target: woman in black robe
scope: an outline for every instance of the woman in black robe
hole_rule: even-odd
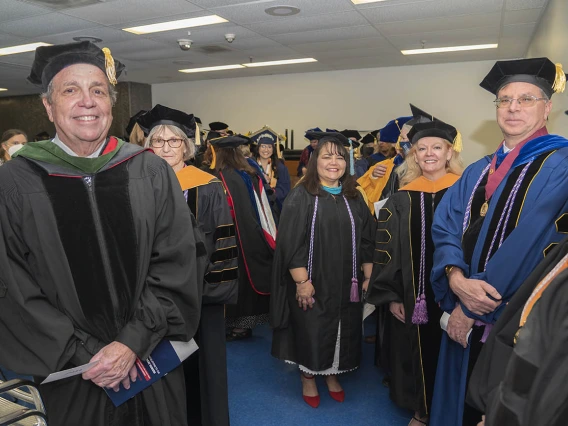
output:
[[[429,279],[434,249],[431,237],[431,227],[435,209],[448,188],[458,180],[463,169],[460,157],[461,143],[455,144],[458,133],[456,129],[440,121],[415,124],[407,136],[413,146],[406,155],[406,160],[396,171],[400,181],[400,190],[390,197],[379,213],[373,269],[367,300],[371,304],[388,306],[393,318],[386,322],[388,340],[382,349],[381,358],[386,358],[391,368],[390,387],[390,398],[399,406],[414,411],[409,426],[426,424],[431,403],[441,337],[440,319],[443,313],[436,303]]]
[[[268,322],[270,282],[276,235],[276,226],[269,202],[261,178],[249,164],[239,148],[240,145],[251,143],[248,137],[237,135],[209,139],[212,152],[211,170],[221,180],[225,189],[236,229],[236,246],[231,250],[238,251],[238,268],[239,272],[238,301],[236,305],[226,305],[225,324],[230,331],[227,336],[228,341],[250,337],[255,326]]]
[[[271,305],[271,324],[274,329],[272,353],[276,358],[300,365],[304,401],[314,408],[319,405],[320,398],[314,379],[314,375],[325,375],[328,388],[333,399],[342,402],[346,396],[337,379],[337,375],[358,368],[361,358],[362,314],[361,291],[368,283],[372,267],[374,221],[366,204],[356,187],[356,181],[349,174],[349,154],[343,143],[349,143],[341,134],[319,133],[311,136],[320,140],[308,164],[306,175],[299,185],[290,192],[284,204],[281,217],[272,280]]]

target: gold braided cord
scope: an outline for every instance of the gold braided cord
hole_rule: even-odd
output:
[[[102,50],[105,56],[105,66],[106,74],[109,80],[109,81],[113,86],[117,84],[115,64],[113,57],[112,57],[110,49],[106,47],[105,46]]]

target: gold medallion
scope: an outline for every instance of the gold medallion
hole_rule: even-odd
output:
[[[488,201],[485,201],[481,207],[480,212],[480,216],[485,217],[486,214],[488,210]]]

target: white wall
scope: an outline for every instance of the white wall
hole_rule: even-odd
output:
[[[529,48],[527,57],[548,57],[552,62],[564,64],[564,71],[568,71],[568,1],[564,0],[550,0],[548,5],[542,17]],[[553,108],[550,116],[548,125],[549,131],[568,137],[568,116],[564,113],[568,108],[568,89],[563,93],[553,95]]]
[[[286,128],[295,130],[295,149],[307,145],[303,138],[304,130],[316,126],[324,128],[371,130],[382,127],[387,121],[398,116],[410,115],[409,102],[456,126],[462,132],[465,147],[463,155],[467,164],[493,151],[502,138],[495,120],[495,109],[492,103],[493,96],[478,85],[493,64],[493,60],[476,62],[350,70],[266,76],[159,84],[152,86],[152,97],[154,105],[158,103],[198,115],[206,123],[219,120],[227,122],[234,131],[241,132],[254,131],[266,124],[281,134]]]

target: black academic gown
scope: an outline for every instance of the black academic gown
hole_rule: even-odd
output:
[[[362,302],[350,302],[352,271],[352,241],[351,222],[342,195],[334,196],[322,190],[319,198],[315,229],[312,282],[315,288],[315,305],[306,311],[299,308],[295,297],[296,285],[288,269],[307,267],[310,237],[315,197],[307,192],[303,185],[299,185],[290,192],[284,204],[280,225],[272,279],[270,323],[274,329],[272,348],[272,355],[282,360],[292,361],[302,365],[313,371],[321,371],[332,367],[340,321],[341,327],[339,370],[350,370],[358,367],[361,360]],[[360,196],[349,201],[356,227],[356,260],[359,282],[362,283],[361,264],[372,262],[374,222],[364,199]]]
[[[537,285],[556,265],[568,252],[568,238],[566,238],[552,251],[544,259],[524,282],[507,305],[499,319],[494,326],[479,356],[471,377],[468,391],[467,402],[481,412],[486,412],[493,401],[499,399],[500,386],[505,378],[505,374],[515,347],[514,339],[519,327],[521,315],[526,302]]]
[[[568,408],[568,387],[566,383],[568,368],[568,288],[568,270],[562,270],[543,292],[541,298],[534,304],[525,324],[517,333],[516,343],[512,349],[502,382],[495,390],[488,401],[485,426],[532,426],[536,425],[563,426],[567,424]],[[526,282],[524,286],[530,287],[531,282]]]
[[[204,278],[201,317],[199,328],[195,338],[201,349],[184,361],[184,370],[186,382],[187,407],[189,424],[207,426],[229,426],[229,418],[224,305],[237,303],[238,283],[238,265],[234,226],[226,196],[221,181],[215,177],[192,166],[188,166],[177,173],[189,207],[205,235],[205,243],[208,255],[208,263]]]
[[[95,173],[85,173],[77,169],[48,162],[17,157],[0,168],[0,329],[2,337],[0,348],[0,364],[20,374],[45,377],[51,373],[87,363],[102,347],[114,341],[121,342],[134,351],[139,358],[145,359],[163,338],[187,341],[194,335],[198,325],[200,312],[199,291],[196,280],[196,248],[192,230],[188,225],[190,214],[171,167],[152,153],[126,143],[103,168]],[[96,426],[119,425],[170,426],[187,424],[185,403],[183,370],[180,366],[126,403],[116,408],[101,388],[78,376],[40,386],[51,426],[88,424]]]
[[[379,213],[373,271],[367,296],[367,302],[380,306],[385,314],[383,318],[384,338],[376,358],[382,360],[381,365],[390,367],[390,397],[400,407],[419,412],[422,417],[428,415],[432,398],[435,375],[442,331],[439,322],[442,312],[435,301],[429,278],[432,265],[432,258],[434,250],[430,232],[435,209],[447,189],[443,189],[435,193],[424,193],[425,217],[425,292],[428,314],[428,324],[416,325],[411,322],[418,293],[421,249],[421,210],[420,191],[401,191],[391,196]],[[403,323],[393,317],[389,310],[389,302],[403,303],[407,322]]]
[[[272,273],[273,250],[265,239],[262,228],[259,222],[246,185],[241,175],[232,169],[224,169],[216,174],[223,183],[232,204],[234,221],[237,232],[236,236],[238,252],[239,285],[238,290],[238,303],[226,306],[226,317],[237,318],[267,314],[269,309],[270,278]],[[258,178],[254,174],[251,178],[255,193],[260,194]]]

